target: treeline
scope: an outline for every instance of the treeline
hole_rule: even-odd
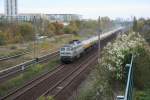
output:
[[[88,34],[93,35],[91,34],[96,33],[99,27],[98,22],[97,20],[92,20],[72,21],[67,25],[62,24],[64,23],[58,22],[49,22],[49,21],[44,19],[40,19],[32,22],[8,23],[0,23],[0,45],[15,43],[20,43],[28,41],[32,41],[34,40],[36,35],[43,36],[43,35],[46,36],[51,37],[55,35],[69,34],[80,35],[84,35]],[[101,17],[100,24],[100,28],[105,31],[105,30],[110,28],[114,26],[114,21],[113,21],[108,17]]]
[[[94,20],[82,21],[81,28],[93,29],[97,30],[99,27],[99,25],[101,29],[104,30],[105,30],[114,26],[115,24],[115,22],[108,17],[107,16],[105,17],[101,17],[100,20],[100,26],[97,20]]]
[[[133,31],[138,32],[145,38],[148,43],[150,43],[150,19],[146,19],[142,18],[138,19],[135,17],[134,16],[133,27]]]
[[[33,27],[31,23],[27,23],[15,24],[17,23],[9,24],[1,23],[0,26],[0,43],[1,45],[11,43],[23,42],[21,41],[26,40],[30,40],[32,37],[34,32],[33,31]]]
[[[21,43],[27,41],[33,41],[36,35],[36,34],[41,35],[45,35],[49,37],[56,35],[59,35],[67,33],[69,34],[76,33],[78,32],[79,28],[76,21],[72,22],[70,22],[70,24],[66,26],[65,27],[62,23],[54,22],[52,23],[48,22],[42,23],[44,22],[40,23],[32,23],[28,22],[18,23],[10,23],[12,24],[4,23],[0,23],[0,45],[8,44],[13,43]]]

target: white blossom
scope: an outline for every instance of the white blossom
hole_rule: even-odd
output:
[[[144,40],[140,34],[138,33],[133,32],[128,34],[119,35],[116,40],[112,43],[109,42],[105,48],[104,49],[104,54],[102,58],[103,59],[101,63],[102,63],[102,66],[104,66],[110,71],[116,72],[116,77],[117,79],[121,79],[122,77],[122,66],[123,68],[122,64],[124,63],[125,55],[132,53],[136,54],[137,56],[138,54],[138,52],[133,50],[135,49],[135,48],[139,46],[143,46]]]

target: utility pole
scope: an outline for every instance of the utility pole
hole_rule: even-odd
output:
[[[38,61],[38,50],[39,52],[38,47],[38,40],[37,27],[38,21],[37,23],[38,20],[36,16],[34,16],[33,21],[33,26],[34,30],[33,28],[34,32],[34,58],[36,61],[37,63]],[[35,63],[35,65],[36,65],[36,64]]]
[[[33,21],[33,25],[34,35],[33,40],[34,38],[34,60],[36,57],[36,36],[35,38],[36,34],[36,16],[34,16]]]
[[[99,15],[98,22],[98,34],[97,32],[98,38],[98,60],[97,58],[98,62],[98,66],[100,69],[100,50],[101,52],[100,48],[101,50],[100,46],[101,48],[100,43],[101,43],[100,40],[100,34],[102,33],[101,28],[101,24],[100,17]],[[99,89],[96,94],[96,100],[100,100],[101,96],[100,97],[101,94]]]
[[[101,51],[100,48],[101,50],[100,42],[101,44],[100,39],[100,35],[102,31],[101,30],[101,24],[100,17],[99,15],[98,22],[98,64],[100,67],[100,52]]]

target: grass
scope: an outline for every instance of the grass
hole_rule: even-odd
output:
[[[38,64],[34,66],[35,65],[30,66],[30,68],[25,72],[19,75],[18,76],[7,81],[3,84],[0,86],[0,97],[6,95],[12,90],[16,88],[17,88],[21,87],[24,83],[42,74],[43,72],[51,70],[55,67],[53,66],[55,66],[60,62],[56,59],[54,60],[52,60],[46,64]]]
[[[53,100],[55,99],[51,96],[46,97],[42,96],[37,99],[39,100]]]
[[[31,47],[33,52],[34,51],[34,47],[35,49],[36,54],[41,55],[56,51],[57,50],[64,45],[68,43],[69,43],[69,41],[76,39],[82,39],[82,37],[77,35],[67,35],[69,34],[65,35],[53,37],[52,42],[51,39],[46,39],[42,41],[37,42],[36,40],[36,45],[33,44],[35,43],[30,44],[30,49]],[[31,53],[33,54],[35,53]],[[33,56],[35,55],[31,55]]]
[[[27,47],[26,48],[28,48],[30,50],[30,53],[25,55],[17,58],[17,59],[14,59],[13,61],[9,60],[7,61],[0,62],[0,64],[1,66],[0,66],[0,70],[6,69],[5,69],[16,65],[16,64],[20,64],[21,63],[31,59],[35,57],[38,57],[55,51],[57,50],[65,44],[74,39],[81,39],[81,37],[77,35],[71,35],[71,34],[67,34],[67,35],[60,35],[60,36],[55,36],[55,37],[53,37],[54,39],[51,41],[51,39],[48,38],[48,39],[46,39],[42,41],[39,41],[38,46],[36,41],[36,45],[35,46],[33,42],[28,42],[28,43],[26,43],[26,45]],[[4,50],[3,49],[1,50],[2,52],[0,52],[0,56],[1,54],[7,56],[7,55],[14,55],[20,52],[20,51],[18,51],[15,49],[15,50],[7,50],[6,52],[3,52],[3,51],[5,51],[5,49],[9,49],[5,46]],[[21,48],[19,47],[20,45],[19,45],[18,48]],[[11,44],[11,47],[13,44]],[[14,45],[17,45],[17,44],[14,44]],[[7,51],[9,51],[8,53]],[[10,52],[12,52],[11,54]],[[15,51],[17,51],[15,52]],[[35,48],[35,49],[34,49]],[[2,51],[3,50],[3,51]]]
[[[8,94],[11,90],[21,87],[25,82],[30,80],[34,78],[39,75],[40,75],[44,72],[50,70],[52,70],[56,64],[57,65],[59,62],[59,61],[55,59],[56,60],[53,60],[46,64],[38,64],[34,66],[33,64],[27,71],[22,74],[21,74],[16,77],[9,80],[3,84],[0,85],[0,96],[3,96]],[[55,41],[49,42],[51,41],[44,41],[44,42],[39,44],[38,47],[39,49],[43,50],[47,52],[48,51],[53,51],[57,50],[57,49],[70,41],[74,39],[81,39],[83,38],[77,35],[68,35],[66,36],[62,36],[62,39],[59,35],[59,37],[55,37]],[[30,48],[34,47],[31,43],[30,45]],[[17,54],[18,52],[16,53],[14,54]],[[10,55],[13,55],[14,53],[12,54]]]
[[[150,100],[150,88],[146,89],[141,91],[140,90],[136,90],[135,94],[133,95],[135,95],[135,99],[133,100]]]
[[[30,51],[28,50],[23,49],[19,49],[17,50],[16,50],[12,52],[2,52],[0,53],[0,57],[6,57],[13,56],[24,53],[25,52]]]
[[[144,47],[147,49],[142,55],[139,56],[141,57],[136,58],[135,61],[135,66],[134,70],[135,74],[134,78],[135,77],[134,81],[135,85],[135,89],[136,88],[134,92],[135,92],[134,95],[134,100],[150,100],[150,76],[149,78],[150,74],[150,49],[149,51],[150,47],[148,46]]]
[[[94,100],[95,98],[96,90],[93,88],[89,89],[91,88],[88,88],[84,90],[81,90],[80,94],[77,98],[77,100]]]
[[[96,70],[93,70],[89,75],[86,80],[82,83],[78,90],[77,96],[75,93],[75,96],[76,100],[95,100],[96,98],[96,94],[97,88],[96,88],[98,84],[96,84],[97,82],[95,75],[96,77]]]
[[[136,48],[138,52],[140,55],[135,57],[134,62],[134,70],[133,68],[134,74],[134,83],[135,83],[134,85],[137,90],[135,90],[134,100],[150,100],[150,76],[149,78],[150,74],[150,52],[148,52],[146,46],[145,48],[145,44],[142,48],[143,49],[139,48]],[[110,72],[109,73],[107,72],[103,74],[101,74],[102,71],[106,71],[101,67],[99,76],[101,77],[105,77],[103,76],[107,77],[103,79],[99,78],[97,80],[98,83],[99,84],[97,84],[91,89],[85,89],[85,91],[80,90],[82,91],[79,94],[79,99],[76,100],[95,100],[94,96],[95,98],[97,94],[95,91],[100,87],[101,90],[101,88],[100,83],[104,82],[106,81],[106,83],[102,85],[103,92],[101,94],[102,98],[104,93],[104,99],[106,94],[107,97],[111,96],[111,92],[114,93],[115,93],[115,90],[111,89],[111,87],[109,88],[107,84],[112,84],[109,86],[113,85],[111,86],[115,85],[111,80],[107,82],[106,79],[107,80],[109,80],[111,78],[109,74]],[[110,98],[111,99],[105,99],[108,100],[114,100]],[[99,75],[95,75],[96,78]],[[102,81],[100,82],[98,82],[98,81]],[[125,91],[125,90],[126,89],[122,90]],[[108,88],[108,92],[107,90]],[[110,96],[109,94],[110,92]],[[103,59],[102,60],[103,62]],[[95,87],[97,88],[94,88]]]

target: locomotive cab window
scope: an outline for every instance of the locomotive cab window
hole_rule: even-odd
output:
[[[69,51],[73,50],[70,48],[65,49],[68,51]]]
[[[65,51],[65,48],[61,48],[61,51]]]

